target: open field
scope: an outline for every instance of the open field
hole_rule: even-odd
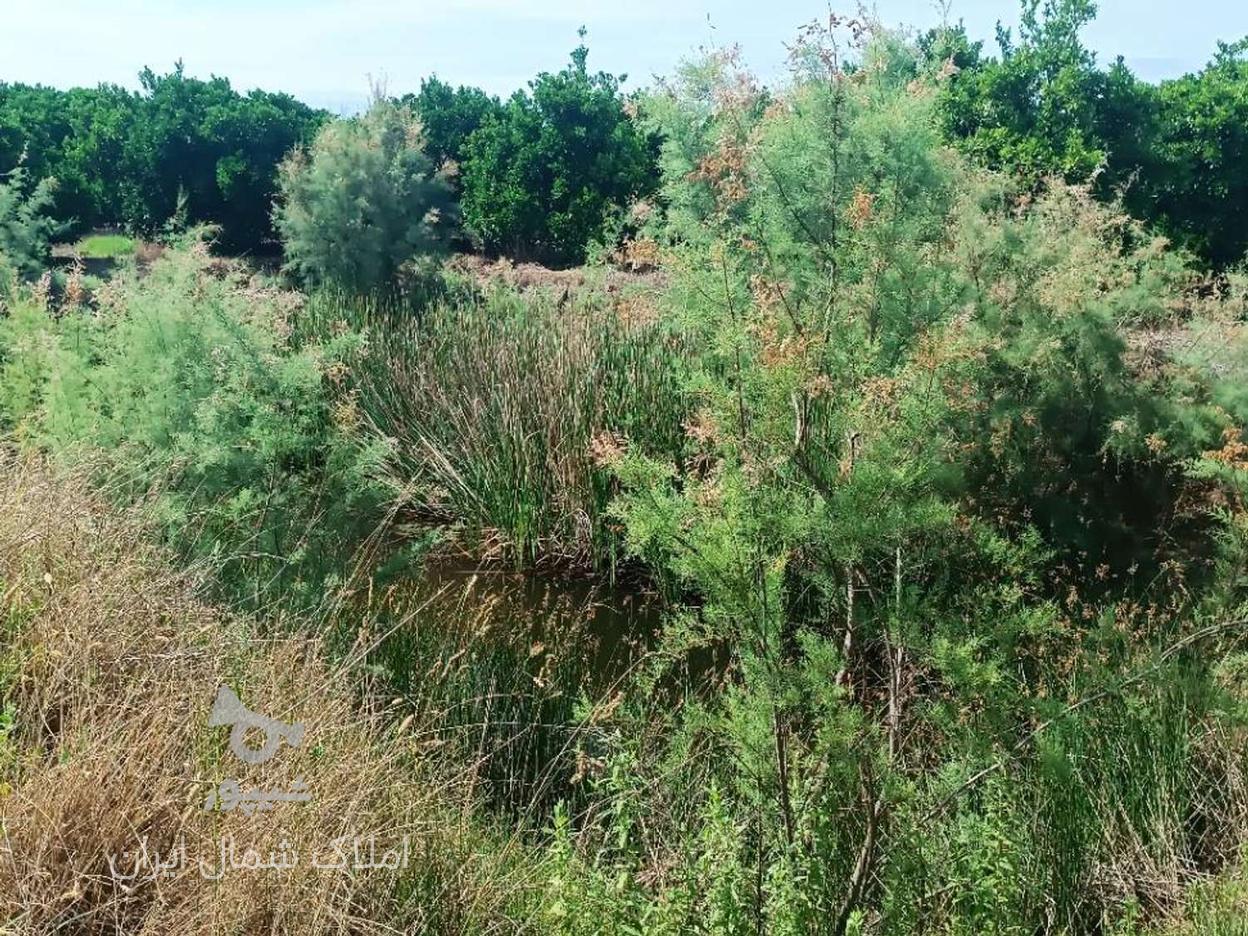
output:
[[[86,259],[119,259],[133,254],[136,246],[134,240],[123,235],[111,234],[95,234],[84,238],[72,246],[72,251]]]

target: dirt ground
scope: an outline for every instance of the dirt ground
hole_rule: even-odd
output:
[[[451,269],[473,278],[482,284],[501,283],[521,291],[544,289],[572,293],[591,288],[601,289],[609,294],[621,292],[630,287],[660,288],[667,280],[660,270],[632,271],[615,267],[579,267],[562,270],[554,270],[535,263],[511,261],[505,258],[493,259],[471,254],[459,254],[450,261]]]

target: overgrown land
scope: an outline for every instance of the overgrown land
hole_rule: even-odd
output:
[[[1028,0],[1021,30],[990,52],[957,26],[910,36],[863,17],[826,19],[799,32],[787,82],[764,88],[721,50],[642,92],[589,69],[587,49],[506,102],[434,79],[353,119],[332,119],[287,97],[145,71],[142,92],[0,86],[0,933],[875,934],[1167,936],[1248,933],[1248,119],[1248,45],[1224,45],[1203,72],[1152,86],[1083,48],[1088,0]],[[239,763],[209,713],[223,684],[256,713],[305,726],[305,741],[258,767]],[[251,813],[212,800],[229,778],[260,789],[307,789],[305,800]],[[342,836],[368,839],[405,860],[318,867],[306,859]],[[256,854],[304,856],[205,875],[225,837]]]

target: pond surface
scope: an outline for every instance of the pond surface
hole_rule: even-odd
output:
[[[433,623],[495,645],[524,650],[532,661],[556,654],[565,662],[575,662],[590,694],[618,681],[652,642],[659,630],[664,609],[655,594],[593,578],[515,572],[492,566],[443,561],[427,566],[420,575],[404,583],[404,602],[420,609],[417,623]]]
[[[656,640],[664,610],[655,596],[593,579],[517,573],[497,567],[442,561],[386,589],[370,601],[370,666],[385,695],[411,715],[416,731],[432,745],[454,744],[474,768],[470,780],[493,805],[517,814],[578,794],[575,780],[589,750],[602,756],[600,731],[589,711],[605,711],[625,687],[630,672]]]

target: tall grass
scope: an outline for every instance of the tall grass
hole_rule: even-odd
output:
[[[578,755],[591,728],[583,714],[614,699],[645,651],[645,636],[656,628],[658,607],[631,600],[599,583],[511,574],[493,568],[437,567],[417,578],[375,591],[344,616],[338,632],[341,654],[359,639],[358,624],[362,615],[370,632],[366,666],[375,691],[425,728],[424,742],[448,755],[490,813],[531,828],[545,826],[557,802],[582,798],[585,762]]]
[[[324,297],[312,303],[310,315],[362,324],[368,348],[358,371],[358,403],[370,429],[389,446],[384,472],[408,515],[450,525],[474,552],[523,564],[614,567],[619,543],[606,511],[616,489],[603,460],[631,440],[678,458],[683,444],[686,403],[681,391],[684,341],[645,314],[645,296],[617,297],[613,304],[535,291],[527,295],[498,289],[441,298],[420,314],[378,305],[362,306]]]
[[[80,477],[54,477],[41,465],[4,458],[0,463],[0,704],[9,726],[0,735],[0,914],[6,934],[85,933],[472,933],[515,930],[507,908],[525,879],[509,862],[515,845],[475,824],[472,788],[425,740],[433,726],[423,721],[396,722],[384,700],[359,695],[358,671],[348,660],[332,663],[321,640],[304,636],[262,639],[254,620],[229,615],[199,601],[197,577],[173,571],[137,519],[103,505]],[[272,717],[304,723],[307,740],[266,764],[248,767],[227,756],[224,733],[206,724],[216,690],[223,682],[235,688],[249,706]],[[204,811],[205,794],[227,775],[263,789],[287,789],[296,777],[306,780],[312,799],[252,815]],[[409,840],[408,867],[318,871],[310,860],[340,835],[375,836],[379,845]],[[226,837],[267,857],[290,846],[302,858],[294,867],[228,870],[218,881],[204,876],[199,861],[214,869],[220,842]],[[175,855],[184,841],[190,858],[162,874],[115,875],[109,861],[128,873],[143,842],[159,861]]]

